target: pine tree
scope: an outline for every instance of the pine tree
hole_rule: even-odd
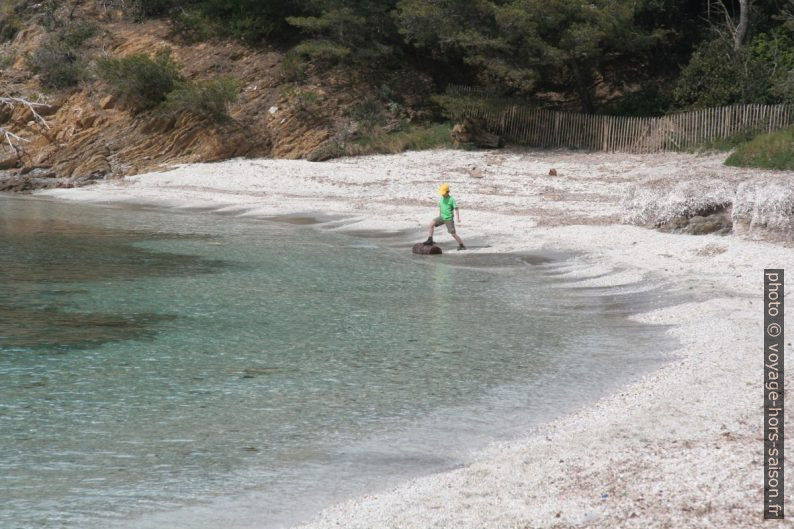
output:
[[[303,4],[308,16],[295,16],[286,18],[289,24],[300,30],[309,37],[296,47],[296,52],[309,57],[333,61],[376,62],[395,52],[396,32],[390,13],[394,6],[394,1],[362,0],[306,0]]]

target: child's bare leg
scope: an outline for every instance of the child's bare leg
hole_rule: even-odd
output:
[[[463,242],[459,235],[455,234],[452,234],[453,238],[461,245],[463,245]]]
[[[434,233],[435,223],[435,221],[430,221],[429,228],[429,236],[431,239]]]

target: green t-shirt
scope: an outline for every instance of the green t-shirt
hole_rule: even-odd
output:
[[[453,210],[458,208],[454,198],[449,195],[441,198],[439,203],[440,211],[442,219],[446,221],[453,220]]]

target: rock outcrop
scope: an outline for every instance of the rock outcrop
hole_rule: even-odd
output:
[[[693,178],[692,181],[671,185],[661,181],[646,181],[635,185],[628,191],[621,204],[623,211],[623,222],[657,229],[661,231],[696,235],[711,234],[725,235],[731,233],[744,237],[774,240],[790,240],[794,231],[794,188],[768,179],[757,178],[731,183],[718,180]]]
[[[737,199],[733,209],[733,221],[736,233],[749,237],[762,237],[766,239],[789,239],[794,231],[794,188],[782,184],[759,181],[747,181],[739,185],[736,193]]]
[[[26,107],[0,108],[0,124],[27,140],[20,155],[0,146],[0,170],[9,170],[19,176],[36,169],[71,182],[100,178],[112,178],[161,169],[181,163],[209,162],[238,157],[268,157],[325,159],[337,155],[335,138],[350,127],[349,109],[372,97],[373,87],[342,69],[314,71],[309,64],[305,77],[289,80],[282,67],[285,54],[271,49],[254,49],[235,41],[190,43],[180,40],[169,23],[161,20],[132,23],[87,6],[78,13],[82,18],[96,21],[101,29],[84,44],[87,57],[109,56],[122,57],[137,53],[152,54],[168,48],[186,80],[200,80],[222,76],[232,77],[242,84],[239,100],[229,108],[230,119],[219,124],[188,113],[176,115],[160,108],[136,115],[114,98],[99,81],[85,81],[78,88],[45,97],[40,113],[46,118],[47,126],[37,122]],[[11,66],[0,70],[0,92],[36,99],[41,90],[40,82],[29,70],[24,57],[32,52],[47,35],[43,28],[31,23],[7,45],[18,58]],[[397,72],[393,82],[418,84],[403,93],[414,94],[430,90],[430,82],[417,75],[410,76]],[[392,118],[398,122],[417,115],[407,102]]]

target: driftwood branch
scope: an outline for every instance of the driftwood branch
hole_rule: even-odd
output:
[[[46,120],[36,111],[36,107],[47,107],[47,104],[43,103],[32,102],[26,99],[18,97],[0,96],[0,105],[12,108],[18,105],[24,106],[30,110],[35,121],[41,124],[48,129],[50,128]]]
[[[38,107],[43,107],[47,104],[34,102],[28,100],[20,97],[6,96],[0,96],[0,107],[4,107],[12,109],[17,106],[23,106],[30,110],[33,120],[49,130],[50,126],[44,118],[36,109]],[[4,127],[0,127],[0,135],[17,156],[20,156],[23,150],[22,143],[29,143],[29,140],[23,138]]]
[[[17,156],[21,156],[22,149],[19,145],[23,142],[29,142],[29,140],[22,138],[3,127],[0,127],[0,133],[5,139],[10,148],[14,151]]]

